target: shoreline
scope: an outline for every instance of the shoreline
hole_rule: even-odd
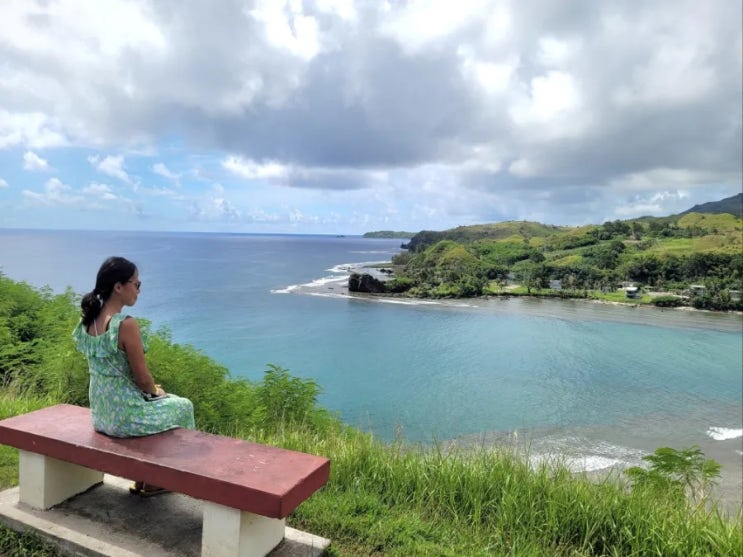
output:
[[[581,427],[575,428],[563,427],[540,430],[517,430],[510,432],[488,432],[446,440],[445,446],[455,449],[471,450],[484,449],[514,451],[535,467],[544,463],[565,466],[573,476],[586,478],[592,481],[600,482],[608,479],[630,482],[624,472],[632,466],[647,468],[648,464],[642,460],[643,456],[652,454],[657,447],[649,445],[645,442],[639,442],[630,447],[628,442],[613,438],[604,427]],[[708,502],[717,504],[718,508],[732,518],[743,511],[743,478],[740,473],[743,468],[743,436],[737,436],[719,440],[709,436],[709,431],[705,439],[696,444],[703,450],[704,458],[714,460],[722,466],[716,485],[710,487]],[[565,435],[574,441],[582,441],[572,446],[562,445]],[[671,443],[664,446],[672,446],[677,449],[686,448],[689,443]],[[619,455],[614,452],[618,448],[622,450]]]
[[[333,274],[310,282],[273,291],[277,293],[292,293],[365,303],[381,303],[441,311],[484,311],[499,314],[521,314],[550,319],[599,321],[636,324],[643,326],[705,330],[738,334],[743,333],[743,312],[730,311],[724,312],[685,307],[677,308],[663,308],[648,304],[591,299],[520,295],[512,296],[480,296],[471,298],[441,299],[415,298],[398,294],[373,294],[349,292],[347,286],[350,273],[376,271],[375,263],[340,264],[328,270]],[[661,444],[681,448],[691,443],[675,439],[673,431],[667,440],[656,443],[643,438],[643,434],[633,439],[615,437],[616,432],[600,432],[588,437],[600,445],[614,445],[621,451],[628,449],[633,453],[625,458],[602,451],[603,447],[597,447],[597,453],[586,447],[576,453],[563,451],[553,446],[552,456],[570,459],[576,467],[572,472],[602,479],[613,472],[621,476],[623,470],[632,465],[642,465],[641,455],[652,453]],[[711,498],[718,502],[721,509],[733,516],[743,508],[743,483],[739,474],[743,466],[743,438],[738,437],[721,441],[706,437],[696,442],[702,447],[706,457],[721,463],[723,467],[719,485],[713,488]],[[448,439],[447,444],[473,447],[486,445],[495,448],[512,446],[506,432],[479,433],[470,438],[463,437]],[[531,437],[527,432],[521,432],[521,441],[539,441],[549,443],[556,439],[550,435]],[[541,456],[550,455],[549,447],[542,447]]]
[[[272,290],[272,293],[289,293],[372,302],[412,306],[447,308],[468,308],[511,312],[507,308],[510,304],[517,305],[520,310],[531,315],[564,319],[569,316],[594,320],[625,322],[632,322],[643,325],[706,329],[726,332],[743,333],[743,311],[716,311],[685,306],[681,307],[659,307],[654,305],[577,297],[541,296],[522,294],[485,295],[468,298],[420,298],[391,293],[376,294],[352,292],[348,291],[348,279],[351,273],[365,273],[380,278],[378,270],[385,262],[340,263],[327,271],[334,274],[302,284],[293,285],[280,289]]]

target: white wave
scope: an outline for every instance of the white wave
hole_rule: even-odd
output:
[[[337,273],[348,273],[352,272],[358,268],[355,264],[339,264],[325,270],[330,272]]]
[[[642,457],[644,453],[640,450],[603,441],[590,440],[577,436],[562,436],[542,439],[538,441],[539,449],[529,455],[530,464],[535,467],[542,464],[566,466],[571,472],[590,472],[615,468],[625,469],[631,466],[642,465]]]
[[[281,289],[273,289],[269,291],[274,294],[278,293],[283,294],[288,294],[301,287],[301,285],[290,285],[286,287]]]
[[[428,305],[432,305],[448,307],[476,307],[471,304],[448,301],[440,301],[424,300],[408,298],[403,299],[399,298],[392,298],[376,297],[371,300],[382,303],[417,306]]]
[[[575,472],[584,471],[588,472],[606,469],[615,466],[627,464],[623,460],[619,459],[596,455],[587,455],[579,457],[567,457],[565,462],[569,469]]]
[[[310,288],[325,286],[329,284],[336,284],[343,283],[348,277],[329,276],[316,279],[302,286]]]
[[[292,285],[283,288],[270,290],[271,293],[278,293],[282,294],[291,293],[299,289],[316,289],[325,286],[336,284],[341,284],[347,280],[347,276],[330,276],[317,279],[307,283]]]
[[[707,430],[706,434],[713,439],[718,441],[725,440],[734,439],[739,437],[743,437],[743,429],[736,429],[720,427],[711,427]]]
[[[361,254],[394,254],[399,252],[396,250],[391,250],[387,249],[389,250],[351,250],[350,253]]]
[[[347,294],[328,292],[305,292],[304,294],[311,296],[331,298],[352,298],[354,297]]]
[[[602,455],[592,454],[586,454],[577,456],[557,455],[531,455],[529,460],[532,466],[536,468],[541,464],[556,465],[561,465],[566,467],[572,472],[590,472],[607,469],[617,466],[623,468],[627,467],[631,464],[624,459]]]
[[[343,263],[334,266],[329,269],[326,269],[327,271],[335,273],[345,273],[357,271],[362,270],[367,267],[389,264],[389,262],[385,261],[367,261],[363,262]]]

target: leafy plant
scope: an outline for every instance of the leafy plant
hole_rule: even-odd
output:
[[[652,303],[656,306],[661,307],[678,307],[683,305],[683,301],[680,297],[671,295],[665,295],[654,298]]]
[[[673,496],[678,495],[685,496],[686,500],[698,505],[705,503],[709,495],[709,489],[716,484],[720,474],[721,465],[712,459],[706,459],[701,449],[697,445],[679,450],[667,447],[657,448],[653,455],[648,455],[642,458],[651,464],[648,470],[638,466],[630,468],[625,472],[632,480],[636,486],[647,487]]]
[[[291,376],[287,370],[274,364],[269,364],[262,383],[257,388],[257,398],[262,409],[265,425],[272,424],[294,425],[306,422],[315,408],[316,399],[320,392],[320,388],[314,380],[295,377]]]

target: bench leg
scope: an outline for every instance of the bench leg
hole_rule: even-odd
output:
[[[264,557],[283,540],[285,528],[285,519],[274,519],[209,502],[203,501],[202,557]]]
[[[37,509],[47,509],[103,481],[103,473],[80,466],[35,453],[19,450],[19,501]]]

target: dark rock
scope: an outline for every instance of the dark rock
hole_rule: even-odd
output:
[[[348,288],[350,292],[375,293],[382,293],[386,292],[385,284],[381,281],[368,274],[352,273],[349,278],[348,283]]]

